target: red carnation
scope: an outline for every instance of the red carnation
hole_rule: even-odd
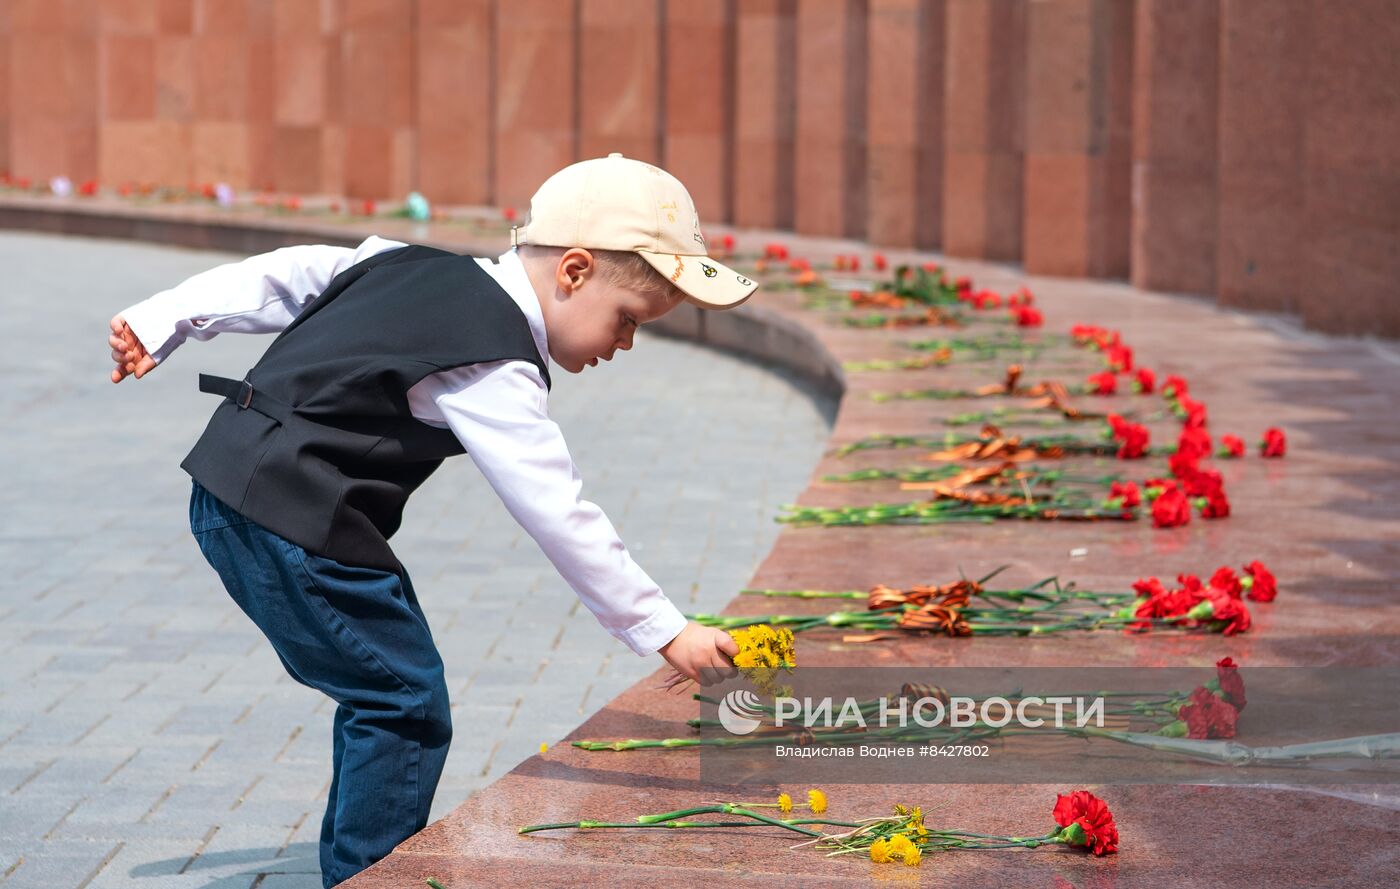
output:
[[[1195,739],[1218,739],[1235,737],[1238,714],[1237,710],[1203,686],[1198,686],[1191,694],[1189,702],[1181,706],[1178,714],[1188,727],[1188,737]]]
[[[1204,502],[1200,505],[1201,517],[1207,519],[1227,518],[1230,514],[1230,504],[1223,488],[1216,488],[1205,495]]]
[[[1261,455],[1268,458],[1285,456],[1286,444],[1285,436],[1282,430],[1276,427],[1271,427],[1264,432],[1264,439],[1261,443]]]
[[[1197,457],[1205,457],[1209,455],[1211,450],[1211,437],[1208,431],[1202,427],[1185,427],[1180,434],[1177,449],[1178,453],[1185,452],[1193,454]]]
[[[1238,711],[1242,711],[1246,706],[1245,686],[1238,672],[1238,665],[1234,663],[1231,657],[1227,656],[1217,662],[1217,684],[1226,701]]]
[[[1019,306],[1014,311],[1014,315],[1017,325],[1021,327],[1040,327],[1043,323],[1043,317],[1039,310],[1030,306]]]
[[[1179,479],[1186,479],[1198,472],[1199,455],[1192,451],[1184,451],[1178,450],[1169,457],[1168,463],[1170,472]]]
[[[1189,497],[1208,497],[1223,491],[1223,480],[1221,474],[1214,470],[1200,470],[1196,469],[1186,473],[1180,477],[1182,489]]]
[[[1221,566],[1210,578],[1209,585],[1225,592],[1233,598],[1239,599],[1244,589],[1233,570],[1226,566]]]
[[[1089,848],[1097,856],[1116,852],[1119,840],[1118,832],[1112,815],[1106,804],[1088,791],[1078,790],[1068,796],[1057,794],[1053,815],[1056,824],[1062,828],[1057,838],[1069,845]]]
[[[1145,426],[1138,424],[1129,424],[1125,427],[1123,435],[1119,436],[1121,444],[1117,455],[1119,459],[1138,459],[1144,457],[1148,450],[1150,439],[1149,432]]]
[[[1112,395],[1116,390],[1116,377],[1113,373],[1105,371],[1100,373],[1089,376],[1087,382],[1089,383],[1091,393],[1097,395]]]
[[[1121,498],[1123,507],[1128,508],[1135,507],[1141,504],[1141,496],[1138,488],[1134,482],[1121,482],[1113,481],[1110,486],[1109,499]]]
[[[1183,394],[1177,402],[1185,418],[1184,425],[1188,427],[1203,427],[1207,425],[1207,412],[1204,404],[1194,400]]]
[[[1204,620],[1224,622],[1223,633],[1228,636],[1247,631],[1251,625],[1252,619],[1242,600],[1231,598],[1228,594],[1211,587],[1206,587],[1204,600],[1192,607],[1186,616],[1192,620]]]
[[[1183,606],[1179,596],[1167,590],[1157,578],[1138,579],[1133,585],[1134,591],[1141,597],[1146,597],[1135,602],[1133,616],[1144,620],[1134,622],[1128,625],[1128,630],[1142,630],[1150,628],[1150,619],[1177,617],[1189,609],[1189,605]]]
[[[1181,584],[1184,591],[1195,593],[1203,593],[1204,586],[1197,575],[1187,574],[1178,574],[1177,579],[1178,583]]]
[[[1106,360],[1109,367],[1116,372],[1123,373],[1133,371],[1133,353],[1130,347],[1119,345],[1114,345],[1107,350]]]
[[[1155,375],[1153,371],[1147,368],[1137,368],[1134,387],[1140,394],[1150,394],[1154,391],[1155,385]]]
[[[1158,578],[1153,577],[1139,579],[1133,583],[1133,590],[1140,596],[1145,596],[1151,598],[1159,598],[1166,595],[1166,588]]]
[[[1109,413],[1105,419],[1108,424],[1114,439],[1121,439],[1127,429],[1134,424],[1124,419],[1122,416],[1115,413]]]
[[[1241,438],[1231,435],[1222,435],[1220,439],[1222,447],[1217,456],[1235,458],[1243,457],[1245,453],[1245,443]]]
[[[1247,597],[1252,600],[1263,602],[1272,602],[1276,598],[1277,592],[1276,578],[1262,563],[1256,560],[1250,563],[1243,569],[1248,578],[1240,584],[1247,589]]]
[[[880,253],[875,253],[872,258],[872,265],[875,270],[880,271],[886,270],[888,266],[888,261],[884,254]]]
[[[1174,487],[1163,491],[1153,503],[1152,511],[1154,526],[1161,528],[1167,528],[1188,524],[1191,515],[1189,502],[1183,492]]]
[[[1170,399],[1179,399],[1187,396],[1189,390],[1186,382],[1182,377],[1174,375],[1168,375],[1162,387],[1162,392],[1164,396]]]

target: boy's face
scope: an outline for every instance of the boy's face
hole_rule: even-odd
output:
[[[551,360],[570,373],[579,373],[586,367],[611,360],[617,351],[631,349],[636,327],[662,316],[680,302],[657,294],[639,293],[604,280],[591,256],[584,249],[572,248],[561,257],[548,284],[553,284],[553,294],[541,300]]]

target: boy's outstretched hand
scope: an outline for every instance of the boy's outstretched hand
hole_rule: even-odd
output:
[[[678,635],[658,651],[674,670],[663,685],[668,690],[689,680],[698,682],[704,686],[712,685],[738,674],[731,658],[739,652],[739,646],[728,633],[690,621]]]
[[[127,376],[133,374],[138,380],[158,365],[119,313],[110,320],[111,334],[108,339],[112,350],[112,358],[117,365],[111,374],[112,383],[118,383]]]

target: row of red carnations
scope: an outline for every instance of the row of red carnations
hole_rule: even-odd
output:
[[[1205,584],[1194,574],[1178,574],[1176,588],[1169,588],[1156,577],[1141,578],[1132,585],[1138,599],[1122,611],[1122,617],[1142,618],[1142,623],[1129,624],[1129,630],[1140,631],[1150,629],[1152,620],[1163,620],[1188,628],[1206,626],[1219,628],[1226,636],[1247,631],[1253,620],[1243,599],[1264,603],[1273,602],[1277,595],[1277,579],[1262,563],[1256,560],[1243,567],[1239,576],[1230,567],[1220,567]]]

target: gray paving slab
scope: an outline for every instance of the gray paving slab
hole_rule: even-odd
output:
[[[204,427],[215,401],[196,389],[198,371],[240,376],[272,338],[231,335],[187,344],[151,376],[114,387],[108,380],[107,321],[117,310],[204,269],[242,257],[111,241],[0,232],[0,258],[8,272],[0,306],[25,331],[0,358],[0,435],[10,467],[0,498],[0,652],[0,888],[320,889],[316,842],[329,783],[333,708],[326,697],[291,680],[258,630],[228,597],[187,530],[188,478],[177,466]],[[590,498],[603,507],[640,563],[684,609],[714,610],[746,582],[776,535],[773,513],[802,489],[826,437],[833,407],[771,370],[642,330],[635,348],[600,372],[556,376],[549,409],[566,434]],[[540,747],[554,741],[660,662],[635,656],[601,629],[467,460],[450,460],[415,494],[394,544],[410,573],[446,665],[456,732],[431,814],[436,820]]]

